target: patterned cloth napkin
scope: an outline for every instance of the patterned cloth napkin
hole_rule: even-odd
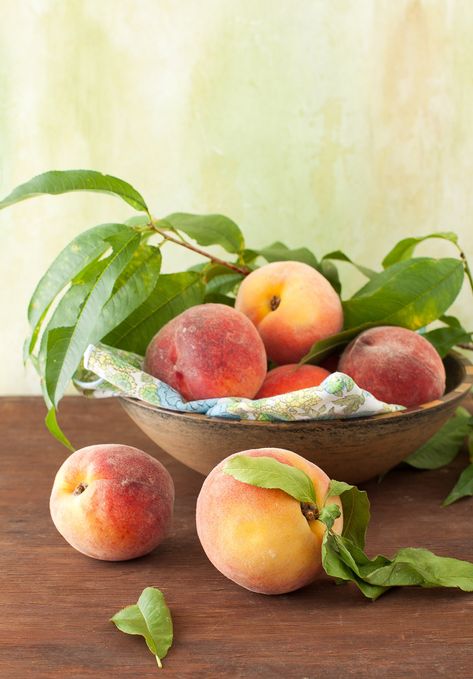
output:
[[[205,414],[209,416],[233,419],[268,421],[292,421],[362,417],[376,414],[403,410],[402,406],[381,402],[368,392],[358,387],[350,377],[338,371],[327,377],[318,387],[313,387],[281,395],[255,400],[238,397],[218,398],[186,402],[178,392],[143,370],[143,357],[136,354],[99,344],[88,346],[83,359],[84,369],[79,372],[74,380],[76,387],[87,396],[98,398],[112,396],[128,396],[170,410]]]

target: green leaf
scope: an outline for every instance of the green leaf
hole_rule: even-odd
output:
[[[110,247],[110,238],[121,233],[132,233],[131,229],[122,224],[113,223],[96,226],[80,234],[69,243],[56,258],[40,280],[31,298],[28,309],[28,318],[32,331],[31,339],[28,343],[28,353],[33,351],[42,323],[53,301],[65,286],[87,266],[107,251]]]
[[[468,411],[460,407],[456,411],[454,416],[442,427],[422,446],[416,451],[406,458],[405,462],[414,467],[421,469],[438,469],[450,463],[456,456],[460,450],[465,438],[473,428],[473,420]]]
[[[85,299],[78,316],[75,325],[67,327],[57,327],[48,331],[46,364],[45,369],[45,388],[53,405],[57,405],[76,369],[88,344],[97,341],[98,328],[97,323],[104,305],[110,297],[117,278],[131,259],[140,242],[140,236],[131,229],[127,229],[126,233],[120,233],[109,239],[113,252],[107,259],[107,264],[97,278]]]
[[[170,320],[188,308],[203,302],[204,294],[204,288],[201,275],[195,272],[184,272],[175,274],[161,274],[158,279],[155,288],[144,302],[120,324],[107,334],[103,339],[105,344],[144,355],[147,347],[153,336]]]
[[[471,463],[463,470],[458,479],[457,482],[449,494],[442,503],[445,506],[449,505],[464,497],[473,495],[473,463]]]
[[[220,214],[200,215],[185,213],[174,213],[157,222],[157,226],[162,228],[171,227],[171,229],[184,232],[199,244],[204,246],[215,245],[219,245],[224,248],[227,252],[236,253],[243,251],[245,245],[243,235],[240,229],[234,221]]]
[[[435,348],[441,357],[445,357],[452,347],[460,343],[467,343],[471,341],[472,337],[472,333],[467,332],[463,327],[447,326],[446,327],[436,328],[422,334],[424,338],[428,340]]]
[[[416,258],[395,264],[373,278],[350,299],[343,303],[345,323],[345,329],[357,327],[367,323],[375,325],[398,325],[415,330],[437,319],[446,311],[456,298],[462,286],[464,274],[463,265],[460,260],[449,258],[436,260],[431,258]]]
[[[67,438],[61,430],[57,421],[56,413],[56,409],[52,406],[48,411],[45,419],[45,423],[49,431],[57,440],[71,451],[73,452],[75,449]]]
[[[447,325],[453,328],[462,328],[461,322],[456,317],[449,315],[443,315],[438,319],[442,322],[446,325]]]
[[[173,627],[171,614],[161,591],[154,587],[148,587],[143,590],[136,604],[125,607],[114,615],[111,620],[120,631],[129,634],[143,636],[149,649],[156,659],[158,666],[162,667],[161,660],[165,657],[173,642]]]
[[[282,463],[271,457],[255,457],[244,455],[237,455],[228,460],[223,471],[241,482],[263,488],[281,490],[300,502],[312,503],[317,505],[315,490],[312,481],[306,473],[288,464]]]
[[[204,299],[204,303],[209,303],[224,304],[233,308],[235,304],[235,297],[231,297],[220,293],[206,293]]]
[[[370,560],[363,551],[349,539],[332,533],[324,538],[322,549],[322,560],[324,568],[328,574],[341,580],[353,581],[368,598],[375,599],[393,586],[452,587],[469,592],[473,591],[473,564],[468,562],[451,558],[438,556],[428,550],[416,548],[406,548],[399,550],[392,560],[380,555]]]
[[[337,504],[331,503],[333,504],[326,504],[319,513],[318,520],[325,524],[328,530],[331,530],[336,519],[340,517],[342,512]]]
[[[208,267],[204,274],[204,278],[206,282],[206,294],[212,294],[217,293],[224,294],[232,292],[236,287],[244,278],[242,274],[230,271],[228,268],[221,265],[214,265]]]
[[[342,288],[337,267],[333,263],[332,261],[326,259],[321,261],[318,267],[319,272],[327,279],[339,296]]]
[[[263,257],[269,262],[284,261],[296,261],[304,263],[316,269],[320,268],[316,257],[309,249],[304,247],[291,249],[282,242],[278,241],[256,252]]]
[[[308,363],[317,363],[336,351],[341,349],[347,345],[351,340],[364,330],[371,327],[376,324],[367,323],[356,328],[342,331],[323,340],[316,342],[305,356],[300,361],[301,364]]]
[[[354,582],[366,597],[375,600],[386,591],[385,587],[371,584],[358,575],[358,571],[357,558],[365,563],[364,559],[368,560],[362,550],[348,540],[331,532],[327,531],[324,536],[322,543],[322,566],[327,574],[337,579],[337,581]],[[353,550],[355,556],[351,555]]]
[[[343,513],[343,530],[342,535],[350,540],[360,548],[364,548],[367,527],[370,520],[370,504],[366,491],[361,491],[356,487],[343,482],[332,480],[329,487],[328,496],[339,496],[342,503]]]
[[[377,275],[377,272],[364,266],[358,264],[354,262],[347,255],[338,249],[323,256],[322,261],[327,260],[335,260],[347,262],[351,264],[359,271],[368,278],[370,279]]]
[[[383,268],[387,268],[401,261],[404,261],[411,258],[418,244],[428,239],[434,239],[434,238],[447,240],[455,244],[458,242],[458,238],[456,234],[452,232],[439,232],[420,237],[412,237],[403,239],[396,244],[383,260],[382,264]]]
[[[55,195],[75,191],[90,191],[110,194],[118,196],[134,208],[140,211],[149,211],[142,196],[128,183],[118,178],[91,170],[68,170],[66,171],[50,171],[34,177],[27,182],[17,187],[4,199],[0,203],[0,209],[4,208],[32,197],[46,194]]]
[[[99,331],[96,331],[97,341],[110,332],[120,324],[148,298],[156,286],[160,272],[162,257],[159,248],[147,245],[141,245],[134,253],[128,264],[117,279],[111,296],[104,306],[100,315]]]
[[[101,312],[90,327],[90,343],[94,343],[100,340],[133,312],[149,295],[154,288],[159,275],[161,256],[159,249],[148,245],[141,245],[134,253],[129,263],[121,273],[116,282],[112,294],[104,305]],[[43,375],[47,354],[48,333],[55,328],[62,327],[72,327],[76,325],[84,304],[102,272],[106,269],[110,262],[110,257],[93,263],[80,272],[59,302],[42,336],[39,357],[40,370]]]

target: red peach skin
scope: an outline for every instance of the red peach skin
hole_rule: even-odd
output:
[[[154,549],[167,535],[171,527],[174,498],[174,485],[170,474],[160,462],[142,451],[130,446],[114,444],[98,444],[78,450],[66,459],[57,473],[50,498],[50,510],[54,524],[66,541],[83,554],[100,560],[117,561],[130,559],[144,555]]]
[[[259,399],[291,392],[312,387],[318,386],[324,379],[330,375],[329,371],[321,367],[310,365],[288,364],[289,365],[280,366],[269,371],[258,393],[255,398]]]
[[[251,591],[266,594],[280,594],[295,590],[312,582],[321,571],[321,545],[326,527],[318,520],[308,520],[302,512],[301,503],[281,490],[260,488],[239,481],[224,472],[223,468],[232,455],[216,466],[205,480],[197,500],[196,522],[198,535],[205,553],[214,566],[229,579]],[[316,491],[317,506],[320,510],[325,502],[330,480],[320,468],[293,452],[276,448],[263,448],[244,451],[237,455],[269,456],[305,471],[312,480]],[[340,516],[334,523],[333,530],[340,534],[344,521]],[[335,496],[329,501],[341,505],[339,498]]]
[[[408,407],[418,405],[437,399],[444,393],[446,381],[445,368],[439,355],[430,342],[414,331],[394,326],[381,326],[363,331],[347,346],[340,359],[338,369],[352,377],[359,386],[368,391],[380,400]]]
[[[318,271],[303,263],[292,261],[284,261],[267,264],[249,274],[240,285],[236,301],[235,308],[245,314],[256,326],[263,340],[268,357],[277,364],[297,363],[309,350],[315,342],[328,337],[340,331],[343,324],[343,314],[341,302],[337,294],[328,281]]]
[[[267,359],[263,343],[256,329],[246,316],[226,305],[209,303],[192,307],[180,314],[164,326],[153,338],[146,352],[145,370],[175,389],[187,400],[192,400],[230,396],[253,398],[259,389],[266,375]]]

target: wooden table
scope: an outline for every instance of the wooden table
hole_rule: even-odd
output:
[[[156,677],[159,670],[141,638],[121,634],[108,619],[120,608],[135,601],[145,585],[162,588],[173,614],[176,641],[164,662],[163,677],[247,677],[315,679],[439,677],[473,678],[473,596],[452,590],[397,589],[371,604],[352,586],[337,586],[327,578],[291,595],[270,597],[250,593],[224,578],[208,563],[196,536],[193,510],[202,478],[156,448],[125,415],[117,402],[67,398],[61,406],[61,424],[77,447],[100,442],[118,442],[137,446],[157,456],[168,468],[176,484],[174,534],[150,556],[129,562],[111,563],[92,560],[73,550],[56,531],[49,516],[48,501],[54,475],[67,453],[45,430],[42,420],[46,411],[39,398],[0,398],[1,453],[0,460],[0,675],[2,679],[83,678],[104,679]],[[367,483],[373,513],[367,551],[389,555],[402,546],[422,546],[443,554],[473,561],[473,498],[443,509],[439,504],[452,485],[465,458],[443,470],[425,473],[406,468],[395,469],[381,484]]]

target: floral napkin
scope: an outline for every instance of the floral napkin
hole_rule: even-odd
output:
[[[96,398],[112,396],[128,396],[165,409],[202,414],[209,416],[233,419],[267,421],[295,421],[363,417],[376,414],[403,410],[402,406],[387,404],[376,399],[373,395],[357,386],[351,377],[337,371],[328,377],[317,387],[313,387],[281,395],[255,400],[238,397],[216,398],[186,402],[177,391],[143,370],[143,358],[137,354],[98,344],[89,346],[84,354],[83,369],[79,371],[74,380],[75,385],[83,394]]]

